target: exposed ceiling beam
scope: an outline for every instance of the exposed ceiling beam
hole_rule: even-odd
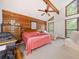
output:
[[[53,9],[53,11],[54,11],[58,14],[59,14],[59,10],[48,0],[43,0],[49,7]]]

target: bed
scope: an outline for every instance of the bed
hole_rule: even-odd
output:
[[[45,33],[35,32],[24,32],[22,35],[23,40],[25,44],[27,52],[27,55],[31,53],[33,49],[37,48],[44,45],[48,43],[51,43],[51,36]]]

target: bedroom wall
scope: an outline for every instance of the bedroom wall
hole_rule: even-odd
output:
[[[79,17],[79,14],[74,15],[67,17],[65,15],[65,6],[69,4],[72,0],[68,1],[69,2],[65,5],[61,5],[59,6],[59,10],[60,14],[59,15],[55,14],[51,15],[54,16],[54,35],[56,35],[60,36],[65,37],[65,20],[67,19]]]
[[[65,3],[67,4],[63,4],[59,5],[59,8],[58,9],[60,13],[59,14],[59,15],[55,13],[51,16],[54,16],[54,35],[57,36],[65,37],[65,20],[71,18],[79,17],[79,14],[67,17],[65,15],[65,7],[72,1],[74,0],[66,0]]]
[[[65,37],[65,6],[64,5],[60,5],[58,11],[59,9],[59,14],[54,13],[52,16],[54,16],[54,35],[56,36]]]
[[[54,16],[53,20],[54,24],[54,35],[57,36],[65,37],[65,7],[63,5],[61,8],[60,6],[59,13],[59,14],[54,13],[52,16]]]
[[[61,10],[58,11],[60,11],[59,15],[55,14],[54,17],[54,35],[58,36],[65,37],[65,8],[63,7],[59,9]]]
[[[46,28],[46,22],[39,19],[34,18],[27,16],[15,13],[10,11],[4,10],[2,10],[3,14],[3,24],[9,24],[12,19],[13,21],[14,19],[15,23],[21,24],[20,25],[23,29],[28,31],[29,30],[30,32],[31,26],[31,22],[36,22],[36,27],[38,27],[34,30],[39,30],[37,29],[42,28],[44,31]]]
[[[61,37],[65,37],[65,19],[71,18],[70,17],[67,17],[65,16],[65,6],[68,5],[68,3],[70,3],[72,0],[68,0],[68,1],[66,1],[67,3],[64,5],[64,4],[61,4],[61,5],[60,4],[58,10],[59,10],[59,15],[55,13],[52,16],[54,16],[54,34],[55,36],[61,36]],[[77,17],[78,15],[77,16],[74,16],[74,17]],[[73,16],[72,17],[73,17]]]

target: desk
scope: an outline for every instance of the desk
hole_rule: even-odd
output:
[[[15,36],[8,32],[1,32],[0,35],[0,45],[4,45],[15,42],[18,40],[15,38]]]
[[[4,45],[15,42],[18,40],[11,40],[4,42],[0,42],[0,45]]]
[[[1,32],[0,35],[0,59],[4,59],[2,58],[6,59],[6,58],[10,59],[14,59],[15,58],[15,54],[14,56],[13,52],[15,48],[15,45],[17,40],[15,36],[8,32]],[[8,55],[9,55],[9,56],[8,57]],[[5,57],[4,58],[4,56],[5,56]]]
[[[14,43],[18,40],[11,40],[4,42],[0,42],[0,51],[6,50],[8,44]]]
[[[15,46],[17,40],[11,33],[7,32],[1,32],[0,35],[0,49],[1,47],[0,51],[4,50],[4,48],[5,50],[7,46]]]

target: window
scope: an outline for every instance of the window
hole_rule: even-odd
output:
[[[66,37],[71,37],[72,32],[75,31],[79,30],[79,18],[74,18],[70,19],[70,18],[66,20],[66,26],[65,31]],[[79,0],[74,0],[66,6],[66,11],[65,9],[66,13],[66,16],[70,16],[75,15],[75,17],[78,13],[79,15]]]
[[[78,11],[79,7],[78,9],[79,3],[79,1],[77,0],[73,0],[71,3],[66,6],[66,16],[70,16],[76,14],[78,14],[79,12],[78,13],[79,9]]]
[[[77,18],[73,18],[75,19],[70,19],[66,20],[66,37],[71,37],[72,32],[77,30]]]

